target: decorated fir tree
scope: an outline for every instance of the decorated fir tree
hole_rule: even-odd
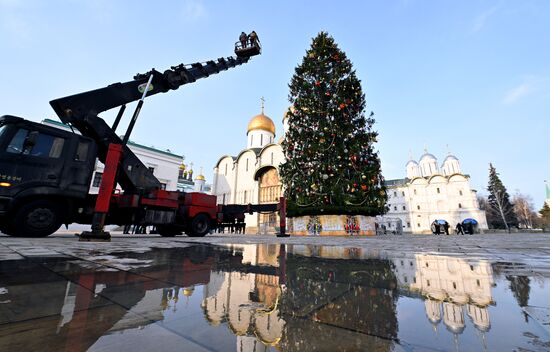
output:
[[[377,215],[385,212],[386,195],[379,157],[374,145],[378,135],[372,128],[375,121],[372,113],[365,117],[365,96],[362,91],[361,82],[357,77],[350,61],[327,33],[321,32],[314,39],[301,64],[297,66],[291,81],[289,99],[292,105],[287,112],[288,124],[288,131],[282,144],[287,160],[281,167],[281,174],[289,206],[288,210],[289,216],[329,214],[346,214]]]

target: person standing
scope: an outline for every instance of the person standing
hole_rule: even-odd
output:
[[[436,222],[434,222],[435,235],[440,235],[440,224]]]
[[[460,222],[458,223],[457,223],[456,227],[456,231],[457,235],[464,235],[464,230],[463,226]]]
[[[449,225],[446,221],[443,226],[444,228],[445,234],[448,235],[449,235]]]
[[[253,31],[249,34],[248,38],[250,42],[251,47],[252,46],[256,45],[256,44],[258,40],[259,42],[258,37],[255,31]]]
[[[247,45],[247,39],[248,37],[244,31],[240,33],[239,40],[241,44],[241,48],[244,49]]]

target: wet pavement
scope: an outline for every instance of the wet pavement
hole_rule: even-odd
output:
[[[184,237],[171,239],[148,236],[133,237],[115,236],[111,243],[78,242],[72,235],[58,235],[43,239],[22,239],[0,236],[0,351],[251,351],[550,351],[550,235],[515,234],[472,236],[399,236],[331,238],[210,235],[200,239]]]

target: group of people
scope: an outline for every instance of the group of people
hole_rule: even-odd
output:
[[[465,235],[465,232],[471,235],[474,233],[474,227],[472,223],[468,223],[464,225],[460,222],[456,224],[455,230],[457,235]],[[438,235],[443,234],[449,235],[449,224],[446,222],[442,224],[435,221],[433,224],[433,231],[434,235]]]
[[[244,234],[246,228],[246,224],[243,219],[236,219],[236,221],[228,221],[222,222],[218,225],[217,229],[217,233],[225,233],[227,228],[229,233]]]
[[[433,231],[435,235],[439,235],[443,233],[447,235],[449,235],[449,225],[446,221],[444,224],[441,224],[436,221],[436,222],[433,223]]]
[[[242,48],[246,48],[248,45],[252,46],[256,45],[259,41],[258,37],[255,31],[253,31],[248,35],[244,32],[242,32],[239,37],[239,39]]]

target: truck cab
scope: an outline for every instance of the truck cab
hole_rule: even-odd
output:
[[[97,147],[93,140],[76,134],[13,116],[1,116],[0,121],[0,231],[11,235],[39,237],[48,235],[63,223],[71,222],[74,210],[86,201],[96,159]]]

